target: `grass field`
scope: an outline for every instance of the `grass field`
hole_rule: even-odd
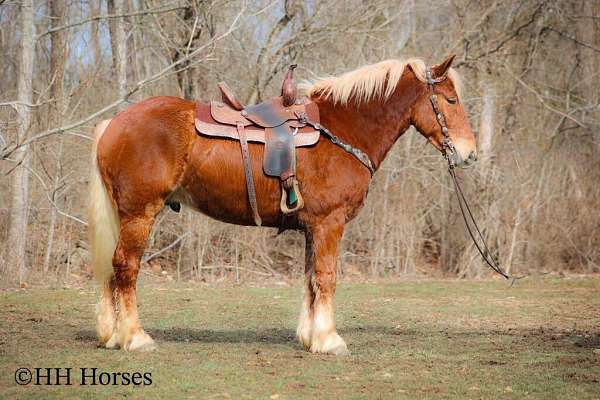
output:
[[[257,398],[274,399],[321,398],[331,399],[354,398],[540,398],[575,399],[600,398],[600,292],[600,277],[566,278],[547,277],[522,279],[512,287],[501,281],[450,281],[430,280],[389,283],[341,283],[336,296],[338,327],[352,354],[346,357],[312,355],[302,350],[293,335],[302,292],[301,286],[254,288],[246,287],[218,288],[187,284],[144,282],[140,285],[140,312],[147,331],[158,341],[158,352],[137,354],[97,349],[93,331],[95,295],[93,286],[80,290],[32,290],[0,293],[0,398],[178,398]],[[73,367],[74,386],[18,386],[13,379],[18,367]],[[145,386],[79,386],[79,369],[84,367],[109,372],[146,372],[151,374],[152,384]]]

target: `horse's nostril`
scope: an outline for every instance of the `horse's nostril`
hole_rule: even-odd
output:
[[[477,154],[473,151],[470,153],[468,158],[474,162],[475,161],[477,161]]]

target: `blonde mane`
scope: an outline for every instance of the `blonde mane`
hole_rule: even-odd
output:
[[[346,105],[352,97],[357,104],[366,103],[374,99],[380,99],[387,100],[393,93],[406,67],[410,67],[420,81],[425,82],[426,65],[423,60],[416,58],[410,58],[406,60],[386,60],[375,64],[367,65],[346,73],[338,77],[332,77],[320,78],[314,82],[308,82],[301,85],[307,96],[313,98],[328,99],[335,103]],[[448,77],[453,83],[458,96],[461,97],[462,87],[460,76],[454,69],[450,68],[448,72]]]

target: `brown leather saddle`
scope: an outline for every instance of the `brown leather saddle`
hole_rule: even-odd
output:
[[[263,163],[263,171],[267,176],[278,177],[282,188],[280,207],[284,215],[295,213],[302,208],[304,204],[296,176],[296,147],[315,145],[319,139],[321,132],[306,122],[319,123],[319,111],[317,105],[306,98],[296,100],[296,89],[292,79],[292,65],[282,87],[282,96],[273,98],[252,106],[244,107],[236,98],[224,82],[219,83],[223,101],[197,102],[195,117],[195,125],[198,132],[203,135],[219,138],[226,138],[239,141],[243,160],[249,200],[256,225],[261,225],[261,219],[257,208],[256,197],[248,148],[248,142],[264,144]]]

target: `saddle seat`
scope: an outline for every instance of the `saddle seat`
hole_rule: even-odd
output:
[[[249,198],[256,225],[261,225],[261,221],[257,208],[256,199],[247,143],[252,142],[264,145],[263,158],[263,171],[267,176],[278,177],[281,183],[282,193],[280,208],[284,215],[296,212],[302,208],[304,204],[296,177],[296,160],[295,151],[296,147],[312,146],[319,141],[320,131],[314,128],[319,122],[319,111],[317,105],[308,99],[294,99],[293,104],[285,107],[284,102],[289,102],[289,97],[275,97],[255,105],[244,107],[235,97],[227,85],[223,81],[219,84],[224,102],[213,101],[207,102],[198,101],[195,113],[195,126],[199,134],[211,137],[232,139],[240,142]]]

